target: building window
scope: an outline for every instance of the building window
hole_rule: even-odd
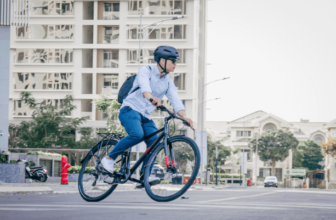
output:
[[[154,54],[154,50],[144,49],[142,49],[140,55],[140,63],[149,64],[155,64],[154,57],[153,52]],[[135,49],[133,50],[128,50],[128,54],[127,61],[128,64],[136,64],[139,62],[138,58],[139,56],[138,51],[140,50]]]
[[[278,181],[282,181],[282,168],[275,168],[275,176],[276,176]]]
[[[119,43],[119,26],[106,26],[102,28],[104,29],[98,28],[101,30],[103,30],[103,38],[102,42],[97,42],[99,43],[108,44],[115,43]]]
[[[14,100],[14,108],[13,115],[16,116],[31,116],[34,110],[31,110],[28,105],[21,100]],[[51,99],[41,100],[37,99],[36,102],[37,103],[43,105],[51,105],[56,107],[60,107],[63,102],[63,99]]]
[[[118,65],[119,59],[119,50],[103,50],[103,68],[117,68],[120,66]]]
[[[73,76],[72,73],[14,73],[14,89],[21,90],[71,90],[72,88],[72,80]]]
[[[16,33],[17,39],[31,39],[31,29],[30,27],[32,26],[21,26],[19,27],[20,26],[16,27]]]
[[[119,75],[117,74],[103,74],[99,73],[98,75],[97,73],[97,94],[104,93],[117,93],[119,89]]]
[[[271,176],[271,168],[259,168],[259,177],[266,178],[264,177]]]
[[[156,62],[154,60],[154,56],[153,54],[155,49],[142,49],[140,55],[140,63],[145,64],[156,64]],[[139,54],[137,49],[129,49],[128,52],[127,60],[127,64],[138,64],[139,60],[138,59]],[[177,49],[179,53],[179,58],[181,59],[176,62],[182,64],[186,63],[185,59],[185,55],[186,49]]]
[[[263,131],[266,132],[271,132],[277,130],[277,127],[272,123],[268,123],[264,126]]]
[[[31,15],[73,15],[73,5],[74,1],[72,0],[35,0],[30,2],[30,5]]]
[[[98,8],[101,9],[101,7],[105,8],[103,10],[102,18],[100,14],[98,20],[119,20],[120,14],[120,3],[118,2],[99,2]],[[99,11],[101,11],[100,9]]]
[[[16,59],[13,59],[18,63],[73,63],[72,59],[73,51],[72,49],[16,49]]]
[[[252,133],[251,131],[236,131],[236,136],[239,137],[250,137]]]
[[[174,73],[173,76],[173,80],[175,85],[178,91],[179,90],[183,90],[181,91],[185,90],[185,75],[187,74],[183,73]]]
[[[186,13],[186,0],[129,0],[129,15],[138,15],[142,14],[147,15],[185,15]]]
[[[252,161],[251,152],[252,151],[248,150],[245,149],[240,151],[243,153],[243,152],[247,154],[247,160],[248,162]]]
[[[73,39],[73,26],[71,25],[31,25],[27,27],[17,27],[16,30],[16,35],[17,39]]]
[[[167,24],[169,25],[161,25],[157,27],[149,27],[143,34],[142,32],[142,37],[148,35],[149,33],[148,39],[157,40],[163,40],[182,39],[186,39],[186,25],[173,25]],[[128,39],[139,39],[139,25],[128,25]]]
[[[323,142],[325,142],[325,140],[323,136],[321,135],[316,135],[313,139],[315,143],[319,144]]]
[[[144,2],[146,1],[142,0],[133,0],[129,1],[129,3],[128,7],[129,15],[137,15],[144,14]]]

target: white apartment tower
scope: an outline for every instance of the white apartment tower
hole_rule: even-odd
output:
[[[30,0],[30,23],[28,27],[11,27],[10,64],[9,118],[10,122],[18,123],[23,120],[30,120],[32,112],[19,100],[21,91],[30,91],[36,100],[57,105],[67,94],[72,95],[77,108],[70,117],[87,117],[87,122],[82,126],[105,127],[104,115],[96,109],[95,104],[91,102],[98,97],[100,93],[110,93],[112,98],[116,98],[119,88],[128,77],[138,72],[138,50],[140,18],[141,13],[143,26],[167,18],[171,18],[178,15],[184,15],[183,19],[172,20],[164,22],[158,27],[153,26],[144,32],[144,38],[148,38],[141,51],[141,65],[154,65],[153,50],[160,45],[170,45],[175,47],[179,50],[181,58],[175,72],[170,74],[178,90],[179,95],[185,104],[187,115],[197,123],[198,119],[200,90],[200,79],[205,76],[206,56],[206,0],[126,0],[112,1],[60,0]],[[163,117],[159,112],[152,112],[153,118]],[[167,107],[171,107],[167,99],[162,103]]]

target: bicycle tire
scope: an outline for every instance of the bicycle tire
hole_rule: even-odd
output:
[[[85,159],[82,165],[82,167],[79,174],[78,181],[78,186],[79,192],[81,196],[85,201],[92,202],[96,202],[100,201],[104,199],[112,193],[118,185],[116,184],[112,184],[115,183],[115,179],[113,179],[113,182],[111,182],[110,188],[106,190],[106,192],[100,195],[95,197],[88,195],[85,191],[83,182],[85,170],[87,166],[87,165],[97,152],[100,146],[101,146],[101,148],[102,152],[100,152],[100,156],[104,156],[104,155],[109,153],[109,151],[113,148],[109,149],[109,148],[104,151],[104,147],[113,146],[114,146],[119,142],[115,140],[111,140],[109,141],[104,141],[102,145],[100,143],[95,146],[89,153]],[[99,178],[101,178],[102,174],[99,174],[97,170],[95,169],[98,174],[100,175]],[[97,190],[103,191],[101,187],[99,190],[98,186],[96,190]],[[95,189],[96,185],[94,185],[94,187],[92,183],[93,189]],[[106,180],[106,176],[102,176],[105,178]],[[106,188],[108,188],[107,185]],[[89,176],[91,175],[90,173]]]
[[[200,164],[200,153],[197,144],[191,139],[187,137],[183,136],[175,136],[168,139],[168,144],[171,144],[175,150],[173,143],[178,142],[183,142],[189,145],[193,151],[195,155],[194,162],[194,168],[187,183],[183,182],[186,184],[182,188],[175,193],[171,195],[165,196],[160,196],[153,192],[156,190],[155,187],[151,187],[148,179],[151,173],[151,167],[154,162],[159,161],[156,158],[159,156],[160,152],[164,151],[164,145],[162,144],[154,150],[147,163],[145,169],[145,173],[144,184],[146,192],[151,199],[158,202],[168,202],[176,199],[182,195],[188,190],[195,180],[199,170]],[[176,161],[177,165],[179,159],[175,157]],[[160,184],[163,180],[160,180]],[[162,189],[156,189],[159,191]],[[172,180],[172,185],[174,184]],[[190,149],[189,152],[190,154]],[[181,169],[183,168],[178,168]],[[168,193],[168,189],[167,190]]]

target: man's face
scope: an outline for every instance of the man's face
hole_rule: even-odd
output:
[[[166,71],[169,72],[174,72],[174,71],[176,67],[176,59],[172,58],[169,58],[167,61],[166,67]],[[160,63],[162,67],[165,67],[165,62],[166,60],[162,58],[161,57]],[[175,60],[175,63],[173,63],[173,60]]]

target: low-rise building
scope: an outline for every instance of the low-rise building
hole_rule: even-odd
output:
[[[289,122],[273,114],[262,111],[257,111],[232,121],[214,122],[210,121],[206,122],[206,126],[207,132],[210,138],[215,141],[220,140],[225,146],[229,146],[233,150],[238,152],[233,156],[233,160],[228,160],[225,164],[224,168],[227,173],[240,173],[240,167],[237,163],[239,157],[239,153],[243,151],[247,153],[247,177],[253,178],[255,182],[254,172],[257,172],[259,177],[265,177],[271,175],[272,166],[271,162],[264,162],[257,158],[257,167],[255,167],[255,163],[256,155],[248,145],[249,139],[253,137],[256,133],[260,134],[264,132],[279,129],[292,132],[299,141],[311,140],[317,143],[324,142],[326,141],[328,137],[336,137],[336,119],[329,122],[309,122],[309,120],[302,120],[299,122]],[[336,159],[327,155],[325,159],[325,164],[326,176],[329,180],[329,185],[331,186],[336,183]],[[283,181],[285,173],[284,172],[285,169],[291,169],[293,160],[292,151],[284,161],[275,163],[275,172],[278,180]]]

